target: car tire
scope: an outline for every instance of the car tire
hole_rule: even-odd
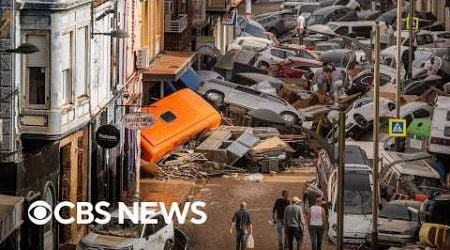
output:
[[[355,122],[364,129],[366,129],[368,126],[369,125],[367,120],[361,115],[359,114],[355,114],[354,117]]]
[[[212,91],[207,91],[204,96],[207,101],[208,99],[208,101],[216,106],[219,106],[223,104],[224,100],[224,94],[218,91],[210,90]]]
[[[291,112],[282,112],[280,115],[282,119],[286,122],[290,124],[297,124],[299,120],[298,116],[295,114]]]
[[[174,243],[172,239],[168,239],[168,241],[167,239],[164,245],[164,250],[173,250],[174,248]]]

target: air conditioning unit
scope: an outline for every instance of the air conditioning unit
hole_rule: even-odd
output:
[[[136,67],[139,69],[145,69],[149,67],[150,58],[149,53],[149,49],[147,48],[142,48],[138,50],[137,53]]]

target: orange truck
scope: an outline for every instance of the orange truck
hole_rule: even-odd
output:
[[[200,96],[191,90],[186,88],[178,91],[156,102],[150,107],[143,108],[142,111],[153,115],[155,119],[155,124],[148,128],[141,130],[141,141],[142,159],[151,163],[155,163],[162,159],[162,157],[193,138],[202,132],[216,128],[221,125],[221,116],[213,106],[212,106]]]

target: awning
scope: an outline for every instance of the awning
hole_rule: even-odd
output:
[[[22,217],[23,205],[24,197],[9,196],[5,195],[0,195],[0,225],[6,225],[0,232],[0,243],[7,239],[9,235],[20,227],[23,222]]]
[[[178,80],[183,73],[189,68],[195,55],[195,52],[181,52],[167,51],[162,54],[156,57],[155,59],[147,69],[143,71],[143,81],[174,81]]]

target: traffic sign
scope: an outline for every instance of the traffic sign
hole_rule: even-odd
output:
[[[96,134],[96,140],[98,145],[103,148],[107,149],[116,147],[120,141],[120,133],[119,129],[115,126],[111,124],[104,124],[106,125],[102,125],[97,129]]]
[[[409,14],[406,19],[406,28],[407,30],[412,29],[416,31],[417,29],[418,31],[419,23],[419,18],[415,17],[413,17],[411,21],[411,16],[410,18]]]
[[[389,119],[389,136],[392,137],[406,137],[407,132],[406,127],[406,119]]]

